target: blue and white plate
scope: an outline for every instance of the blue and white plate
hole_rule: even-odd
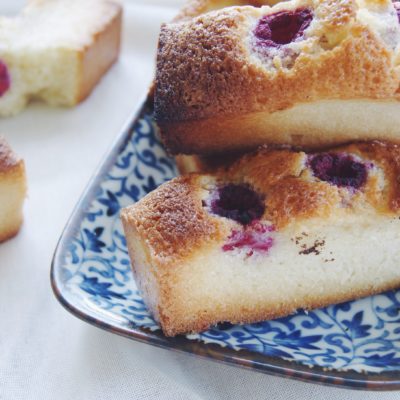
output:
[[[146,309],[133,277],[119,215],[120,209],[135,202],[162,183],[174,177],[177,172],[173,159],[168,157],[159,140],[150,105],[145,104],[132,123],[120,136],[85,191],[65,229],[55,253],[52,268],[52,286],[59,301],[76,316],[103,329],[137,340],[158,346],[195,354],[216,360],[273,374],[333,385],[376,390],[400,389],[400,291],[387,293],[310,312],[300,312],[294,316],[255,324],[235,326],[225,324],[200,334],[169,338],[165,337]]]

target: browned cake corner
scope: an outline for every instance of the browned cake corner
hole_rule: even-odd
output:
[[[13,151],[9,145],[6,141],[4,137],[0,136],[0,173],[7,174],[14,170],[20,170],[20,167],[23,162]]]
[[[196,194],[203,189],[197,187],[196,177],[190,176],[179,177],[161,187],[144,198],[140,205],[134,205],[132,214],[127,208],[122,212],[125,219],[130,217],[139,233],[146,233],[146,241],[151,250],[161,260],[168,261],[170,257],[185,257],[197,247],[203,246],[205,242],[215,239],[218,235],[218,228],[213,219],[204,213],[201,201]]]

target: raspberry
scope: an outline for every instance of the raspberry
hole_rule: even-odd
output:
[[[367,177],[367,166],[363,163],[355,160],[351,155],[323,153],[317,155],[311,156],[309,163],[315,176],[320,179],[342,187],[344,186],[358,189],[365,184]]]
[[[242,230],[232,230],[231,234],[228,238],[228,242],[222,247],[222,251],[232,251],[236,249],[243,249],[247,250],[247,255],[250,256],[254,254],[254,252],[267,254],[274,243],[274,239],[269,235],[276,230],[272,225],[265,225],[258,221],[254,221]]]
[[[9,90],[10,86],[10,79],[7,66],[0,60],[0,97],[2,96]]]
[[[264,16],[259,22],[255,30],[255,35],[257,38],[260,45],[271,47],[278,47],[292,42],[301,37],[310,24],[313,18],[312,13],[309,9],[301,8],[293,11],[283,11],[270,15]]]
[[[218,197],[211,202],[211,212],[220,216],[232,219],[244,225],[250,224],[253,220],[258,219],[264,214],[264,205],[262,199],[256,192],[246,185],[229,184],[218,189]]]

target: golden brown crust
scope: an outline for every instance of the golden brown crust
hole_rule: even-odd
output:
[[[218,187],[230,182],[248,184],[258,192],[265,200],[265,212],[264,217],[280,230],[293,223],[298,223],[305,219],[317,217],[325,219],[348,212],[356,214],[373,210],[378,213],[389,214],[397,214],[400,210],[400,184],[398,180],[400,173],[400,146],[392,143],[377,142],[359,143],[330,149],[328,153],[351,154],[356,156],[367,165],[372,164],[367,180],[362,188],[350,197],[347,189],[320,180],[314,176],[309,166],[307,154],[303,152],[262,148],[252,154],[246,155],[229,167],[223,167],[213,174],[214,178],[196,174],[179,177],[164,185],[144,198],[137,204],[123,212],[123,218],[131,218],[141,234],[146,235],[146,239],[154,254],[165,260],[173,256],[175,260],[185,257],[209,241],[218,241],[224,233],[220,219],[211,216],[204,206],[203,198]]]
[[[317,182],[312,176],[301,176],[307,168],[307,157],[305,153],[286,150],[275,151],[267,149],[261,149],[257,153],[244,157],[230,168],[230,175],[241,181],[249,184],[265,197],[266,213],[264,217],[269,220],[280,230],[292,222],[314,217],[329,218],[342,200],[338,187],[325,182]]]
[[[22,164],[22,160],[15,154],[9,145],[4,138],[0,136],[0,174],[6,174],[13,170],[17,168]]]
[[[280,170],[284,170],[288,163],[287,155],[289,155],[289,160],[293,156],[297,158],[300,156],[293,152],[294,148],[291,146],[285,145],[271,144],[269,145],[263,145],[261,150],[256,154],[249,154],[242,151],[218,153],[209,155],[182,155],[182,154],[175,156],[175,161],[181,175],[197,172],[202,174],[216,172],[223,169],[229,169],[235,162],[240,162],[241,167],[237,169],[240,170],[240,175],[246,175],[249,173],[248,168],[248,158],[252,159],[260,157],[264,154],[271,150],[283,150],[291,149],[291,151],[278,153],[273,157],[280,157],[280,162],[274,163],[279,165]],[[253,181],[257,180],[255,175],[259,174],[263,175],[265,173],[272,174],[265,168],[250,173],[253,177]],[[264,158],[262,162],[267,167],[266,163],[272,162],[272,160]],[[265,179],[261,175],[261,180]]]
[[[328,183],[315,181],[308,167],[306,154],[302,152],[291,152],[287,150],[274,151],[260,149],[257,153],[245,157],[230,168],[230,176],[243,176],[242,180],[248,183],[262,193],[268,193],[266,202],[267,216],[280,228],[285,226],[294,220],[315,217],[327,218],[334,212],[339,213],[343,203],[348,203],[346,192],[335,186]],[[398,213],[400,209],[400,183],[398,178],[400,174],[400,146],[392,143],[375,141],[357,143],[326,150],[331,153],[348,154],[356,155],[367,164],[372,164],[380,172],[369,172],[367,181],[361,191],[352,197],[352,212],[362,212],[371,206],[376,212],[389,213]]]
[[[376,201],[375,204],[376,208],[397,213],[400,209],[400,146],[396,144],[374,141],[376,142],[370,142],[360,143],[338,148],[337,151],[346,151],[357,154],[366,159],[370,160],[383,169],[385,178],[385,187],[382,194],[380,194],[381,202]],[[376,195],[376,187],[379,183],[373,183],[374,188],[372,187],[368,188],[370,197],[371,198]]]
[[[272,112],[290,107],[297,103],[313,101],[326,98],[330,99],[373,98],[393,98],[399,86],[399,73],[393,66],[393,52],[366,27],[354,22],[348,35],[339,45],[315,55],[306,52],[299,54],[291,70],[279,69],[272,71],[264,68],[259,60],[255,61],[247,42],[249,36],[254,28],[252,21],[252,9],[248,7],[238,7],[205,15],[184,23],[163,25],[160,36],[156,82],[155,103],[156,117],[162,127],[164,122],[180,121],[209,118],[218,115],[231,115],[262,111]]]
[[[219,227],[214,218],[205,213],[199,193],[199,189],[195,174],[177,178],[162,186],[148,195],[137,204],[122,211],[122,218],[135,224],[137,231],[145,237],[147,245],[152,249],[152,253],[160,262],[165,261],[172,257],[176,260],[184,257],[201,247],[208,241],[217,240],[220,234]]]
[[[256,190],[263,191],[267,191],[272,186],[278,182],[291,177],[299,177],[304,167],[306,159],[305,153],[293,151],[285,149],[279,150],[275,150],[268,147],[262,147],[256,152],[244,156],[233,165],[229,170],[229,174],[234,179],[238,179],[243,180],[251,184]]]
[[[273,8],[234,7],[210,13],[179,23],[164,25],[161,30],[158,54],[155,97],[155,116],[159,123],[166,146],[174,153],[199,154],[237,149],[252,149],[254,145],[273,142],[273,132],[268,133],[268,127],[256,121],[258,113],[266,120],[276,112],[287,110],[296,105],[311,103],[323,100],[377,99],[396,100],[400,81],[397,55],[392,43],[370,23],[360,19],[356,3],[352,1],[324,0],[314,3],[314,17],[318,20],[304,44],[299,44],[301,51],[293,60],[292,65],[284,65],[283,58],[268,60],[257,49],[252,35],[257,20],[262,16],[283,8],[283,3]],[[321,134],[318,140],[326,145],[335,144],[335,134],[325,136]],[[307,131],[300,129],[307,145],[316,147],[320,144],[313,137],[307,144]],[[363,131],[354,131],[355,138],[372,139]],[[287,2],[286,8],[295,8],[294,2]],[[284,138],[280,138],[278,128],[277,141],[284,144]],[[283,132],[287,137],[291,132]],[[340,131],[338,136],[346,136]],[[336,143],[344,143],[338,139]]]
[[[340,203],[341,199],[338,188],[328,184],[317,182],[309,182],[294,178],[288,178],[272,186],[266,201],[266,208],[268,217],[279,230],[294,221],[299,221],[314,217],[319,217],[325,219],[331,217],[335,209]]]
[[[204,205],[203,198],[219,186],[230,182],[247,184],[254,188],[265,200],[265,218],[279,229],[283,229],[289,224],[316,217],[324,219],[347,212],[356,214],[372,210],[379,213],[396,214],[400,211],[400,184],[397,179],[400,174],[400,147],[393,144],[378,142],[354,144],[331,149],[329,153],[352,154],[368,165],[373,165],[364,186],[349,198],[348,190],[320,180],[313,175],[304,152],[262,149],[255,153],[245,156],[227,169],[223,167],[214,174],[215,178],[194,174],[177,178],[159,188],[131,207],[123,211],[123,219],[130,219],[141,234],[145,235],[147,243],[160,260],[167,260],[172,257],[176,260],[186,257],[209,241],[218,241],[224,233],[220,219],[210,215]]]

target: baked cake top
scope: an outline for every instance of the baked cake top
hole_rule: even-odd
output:
[[[325,152],[309,153],[287,150],[271,150],[264,148],[245,156],[229,167],[208,175],[191,174],[179,177],[163,185],[136,204],[123,210],[123,217],[132,222],[145,239],[152,251],[152,256],[157,258],[161,264],[182,260],[208,243],[223,242],[224,250],[229,251],[234,242],[250,243],[261,251],[268,251],[268,240],[264,239],[273,231],[283,232],[295,230],[306,222],[328,224],[359,216],[377,218],[381,215],[397,218],[400,212],[400,146],[378,142],[370,142],[338,147]]]
[[[21,158],[17,156],[4,138],[4,137],[0,136],[0,174],[5,174],[19,167],[22,163]]]
[[[393,99],[398,97],[400,78],[399,61],[400,27],[397,4],[387,0],[290,0],[272,6],[254,7],[250,6],[234,7],[213,11],[189,20],[163,25],[160,36],[158,52],[155,99],[156,118],[162,122],[208,118],[213,116],[262,111],[272,112],[290,107],[297,103],[314,101],[322,99]]]

